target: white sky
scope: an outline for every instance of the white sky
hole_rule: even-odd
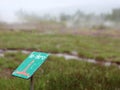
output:
[[[54,14],[62,12],[71,13],[79,9],[80,10],[84,11],[85,12],[96,12],[94,13],[108,12],[113,8],[120,8],[120,0],[104,0],[106,1],[100,0],[0,0],[0,19],[10,22],[15,21],[15,13],[20,10],[26,11],[29,12],[37,13],[38,14],[42,14],[47,13]]]

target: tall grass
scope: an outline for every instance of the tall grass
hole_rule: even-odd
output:
[[[80,57],[91,58],[93,58],[99,60],[116,61],[120,62],[119,52],[120,54],[120,38],[116,38],[104,36],[91,36],[75,35],[71,35],[53,34],[43,34],[36,32],[27,32],[20,31],[16,32],[0,32],[0,48],[9,49],[27,49],[38,50],[46,52],[61,53],[70,53],[70,55],[72,51],[76,51]]]
[[[13,32],[7,31],[3,31],[1,32],[0,33],[0,48],[3,49],[19,49],[19,52],[13,53],[5,53],[4,57],[0,57],[0,90],[29,90],[29,80],[26,80],[11,76],[11,74],[16,67],[28,56],[25,54],[21,53],[20,49],[28,49],[47,52],[58,53],[65,53],[72,54],[73,51],[77,52],[80,57],[88,58],[92,58],[98,60],[103,60],[115,62],[115,61],[120,62],[120,55],[119,57],[120,49],[120,38],[116,38],[104,36],[94,36],[74,35],[66,34],[68,35],[56,34],[43,34],[36,32],[25,32],[21,31]],[[40,68],[35,74],[34,76],[35,82],[35,90],[120,90],[120,71],[117,67],[113,65],[109,67],[84,62],[72,60],[67,60],[63,57],[50,56],[48,59]]]
[[[116,67],[115,66],[107,67],[89,63],[85,62],[78,61],[72,60],[66,60],[62,57],[50,56],[48,59],[40,68],[35,74],[34,76],[35,86],[35,90],[119,90],[120,88],[120,84],[119,86],[120,80],[120,70]],[[2,69],[0,77],[0,89],[3,90],[29,90],[29,80],[26,80],[11,76],[12,71],[17,67],[15,64],[11,64],[14,65],[10,68],[11,67],[3,67],[1,66],[5,66],[3,64],[6,64],[6,66],[9,66],[10,61],[9,63],[4,63],[0,66]],[[7,58],[11,56],[11,54],[12,54],[12,58],[9,60],[13,63],[17,61],[15,58],[17,58],[19,62],[18,63],[17,65],[19,65],[22,61],[21,57],[26,58],[26,55],[18,53],[17,54],[13,53],[7,53],[5,58],[1,59],[0,61],[5,61],[6,59]],[[11,73],[5,75],[6,68],[7,69],[9,69]]]

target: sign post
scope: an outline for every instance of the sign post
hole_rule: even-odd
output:
[[[45,62],[49,55],[48,53],[38,52],[32,52],[18,67],[12,74],[14,76],[19,77],[25,79],[29,79],[30,77],[30,90],[34,90],[34,86],[33,75],[38,68]]]
[[[34,90],[34,80],[33,75],[30,79],[30,90]]]

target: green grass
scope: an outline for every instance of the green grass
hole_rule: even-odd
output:
[[[85,58],[91,58],[93,59],[105,61],[120,62],[120,38],[118,37],[100,36],[93,36],[89,35],[89,36],[65,34],[43,34],[36,32],[32,31],[28,32],[19,31],[15,32],[11,31],[0,31],[0,47],[1,49],[26,49],[37,50],[46,52],[59,53],[66,53],[70,54],[74,51],[78,52],[78,56]],[[73,60],[65,60],[65,58],[61,57],[50,56],[48,59],[42,66],[35,74],[34,79],[35,77],[35,90],[120,90],[120,71],[117,67],[113,65],[109,67],[102,66],[98,64],[93,64],[85,62]],[[27,56],[26,54],[21,53],[20,50],[18,51],[20,52],[13,53],[5,53],[5,57],[0,57],[0,90],[29,90],[29,80],[26,80],[18,78],[11,76],[11,74],[17,67]]]
[[[120,70],[116,67],[115,66],[107,67],[89,63],[85,62],[78,61],[74,60],[66,60],[62,57],[59,58],[55,56],[50,56],[47,61],[43,64],[41,68],[38,70],[37,71],[34,76],[35,84],[35,90],[119,90],[120,88]],[[29,90],[29,80],[26,80],[18,78],[11,76],[11,74],[15,68],[28,56],[19,52],[17,53],[6,53],[5,56],[6,57],[0,58],[0,64],[1,62],[0,68],[2,68],[2,70],[0,70],[0,89],[3,90]],[[11,63],[12,63],[10,66],[8,65]]]
[[[115,61],[119,62],[120,60],[120,55],[119,57],[120,49],[120,39],[119,37],[117,38],[106,36],[94,36],[72,35],[52,34],[50,35],[46,34],[42,34],[39,32],[33,32],[35,31],[27,32],[20,31],[16,32],[12,32],[8,31],[9,32],[0,32],[0,48],[4,49],[8,48],[9,49],[29,49],[38,50],[46,52],[61,53],[71,53],[72,51],[76,51],[80,57],[88,58],[92,58],[98,60],[104,60],[111,61],[115,62]]]

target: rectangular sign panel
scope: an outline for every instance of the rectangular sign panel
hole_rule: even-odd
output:
[[[38,52],[32,52],[18,67],[12,74],[14,76],[20,77],[25,79],[29,79],[35,72],[45,61],[49,55],[48,53]]]

